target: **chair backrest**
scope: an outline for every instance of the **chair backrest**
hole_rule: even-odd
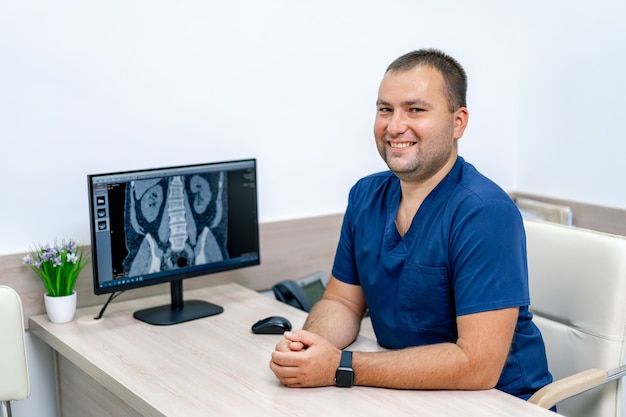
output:
[[[594,367],[609,371],[624,364],[626,348],[626,237],[545,222],[525,220],[527,242],[531,309],[535,317],[534,321],[541,330],[546,346],[549,367],[555,380]],[[571,417],[621,417],[623,393],[621,379],[559,403],[557,407],[558,412]]]
[[[30,388],[26,352],[22,305],[19,296],[12,288],[0,285],[0,401],[25,400],[30,394]]]

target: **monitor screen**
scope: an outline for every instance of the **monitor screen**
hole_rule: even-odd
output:
[[[172,304],[136,312],[134,317],[152,324],[172,324],[219,313],[224,310],[219,306],[197,300],[182,301],[182,279],[256,265],[260,263],[257,205],[256,159],[244,160],[88,175],[92,261],[94,289],[95,294],[104,294],[168,282],[171,283]]]

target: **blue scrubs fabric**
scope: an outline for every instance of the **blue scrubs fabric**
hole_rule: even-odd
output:
[[[512,307],[520,307],[519,317],[510,353],[497,387],[506,392],[525,398],[552,380],[548,370],[542,337],[531,319],[527,273],[525,235],[521,216],[515,204],[501,188],[478,172],[473,166],[458,157],[453,169],[435,188],[423,202],[404,238],[399,235],[395,222],[401,195],[399,179],[389,171],[372,175],[362,179],[351,189],[333,269],[333,275],[343,282],[362,286],[378,342],[384,347],[394,349],[446,342],[454,343],[457,339],[456,316]]]

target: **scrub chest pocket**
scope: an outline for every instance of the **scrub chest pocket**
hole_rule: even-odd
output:
[[[410,262],[405,265],[399,284],[401,318],[409,329],[421,333],[427,333],[434,338],[433,342],[455,342],[457,338],[456,323],[456,316],[453,293],[445,267],[434,267],[418,265]]]

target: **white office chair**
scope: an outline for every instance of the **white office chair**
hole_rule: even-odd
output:
[[[621,376],[626,372],[623,367],[626,350],[626,237],[539,221],[525,220],[527,240],[531,309],[545,341],[549,366],[555,381],[535,394],[529,401],[547,408],[557,404],[557,412],[571,417],[621,417],[623,392]]]
[[[0,386],[0,416],[11,416],[10,401],[27,399],[30,394],[30,387],[26,354],[22,304],[18,295],[12,288],[0,285]]]

